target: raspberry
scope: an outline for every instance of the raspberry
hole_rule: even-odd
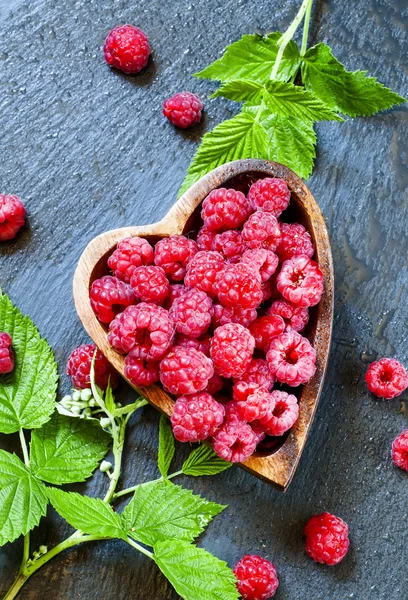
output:
[[[182,296],[188,292],[190,288],[187,287],[182,284],[172,284],[169,289],[169,293],[166,299],[163,304],[163,307],[169,310],[173,304],[176,299]]]
[[[150,53],[151,52],[147,36],[137,27],[128,24],[119,26],[110,31],[106,39],[104,47],[104,54],[106,62],[111,66],[116,68],[127,74],[135,74],[141,71],[147,65]]]
[[[95,344],[88,344],[80,346],[73,351],[68,359],[66,372],[71,378],[73,387],[77,389],[91,388],[90,377],[91,366],[95,350],[97,350],[95,359],[95,383],[102,389],[107,389],[109,379],[112,390],[116,388],[119,382],[119,378],[118,374],[100,351],[96,349]]]
[[[383,358],[375,362],[371,363],[366,374],[366,380],[367,386],[370,392],[379,397],[389,400],[399,396],[408,386],[408,375],[405,369],[401,363],[394,359]]]
[[[116,350],[122,353],[128,353],[132,350],[134,358],[139,358],[151,361],[156,361],[161,359],[171,346],[174,332],[174,325],[169,315],[168,311],[154,304],[141,303],[138,305],[129,307],[112,321],[109,328],[108,341]]]
[[[248,193],[248,198],[251,204],[254,209],[270,213],[277,217],[286,209],[290,201],[290,191],[285,181],[277,178],[264,178],[266,179],[261,179],[252,184]]]
[[[273,302],[267,312],[267,315],[277,315],[283,318],[287,330],[293,329],[294,331],[301,332],[307,325],[309,318],[308,308],[299,307],[286,300],[278,300]]]
[[[208,333],[198,338],[194,338],[181,334],[177,334],[175,339],[174,346],[180,346],[184,348],[192,348],[198,350],[204,354],[209,357],[211,336]]]
[[[154,256],[153,248],[146,239],[138,237],[133,237],[125,239],[118,243],[117,247],[108,260],[108,265],[112,270],[114,275],[125,282],[129,283],[136,268],[141,266],[153,264]]]
[[[308,382],[315,373],[316,369],[316,352],[308,340],[298,333],[293,331],[289,331],[282,334],[272,340],[267,355],[268,366],[271,373],[279,382],[287,384],[294,387]]]
[[[201,352],[192,348],[174,347],[160,363],[160,378],[164,388],[170,393],[177,395],[183,395],[192,394],[204,390],[214,373],[214,369],[211,360]]]
[[[256,437],[257,441],[257,445],[265,439],[266,435],[259,423],[258,421],[253,421],[250,425]]]
[[[216,231],[209,231],[203,226],[199,231],[197,235],[196,241],[199,251],[208,251],[212,250],[213,242],[217,234]]]
[[[263,298],[262,302],[265,302],[271,298],[273,294],[272,284],[270,280],[266,281],[267,282],[262,283],[261,290],[262,290]]]
[[[187,262],[196,254],[198,250],[196,242],[183,236],[170,236],[159,241],[155,247],[155,257],[154,261],[156,265],[162,267],[167,276],[173,281],[181,281],[185,278]]]
[[[12,372],[14,369],[14,354],[12,348],[12,339],[10,335],[3,331],[0,335],[0,375]]]
[[[239,376],[245,372],[251,360],[255,345],[255,340],[246,328],[238,324],[231,323],[217,328],[211,341],[210,355],[214,365],[215,372],[224,377]]]
[[[237,589],[244,600],[266,600],[274,596],[279,585],[276,568],[271,562],[257,555],[245,555],[238,561],[233,570],[234,574],[237,579]]]
[[[185,284],[190,287],[196,288],[206,293],[211,297],[217,296],[214,289],[215,281],[218,273],[224,270],[225,266],[225,261],[220,253],[212,251],[199,251],[189,263],[187,267],[187,272],[185,278]]]
[[[161,267],[153,266],[141,266],[136,269],[133,274],[131,280],[131,286],[136,297],[145,302],[150,302],[161,305],[169,294],[170,285],[164,271]]]
[[[174,322],[177,332],[188,336],[192,338],[198,338],[207,331],[211,323],[212,309],[212,300],[203,292],[197,289],[191,289],[181,297],[175,300],[170,310],[170,315]]]
[[[249,424],[240,421],[226,423],[218,430],[213,439],[213,448],[216,454],[224,460],[231,462],[243,462],[249,458],[255,451],[257,443],[257,437]]]
[[[282,262],[295,256],[302,255],[312,257],[314,253],[314,246],[310,235],[301,224],[293,223],[295,224],[282,223],[280,227],[282,236],[276,252]]]
[[[174,406],[173,412],[170,420],[172,425],[174,437],[181,442],[195,442],[202,441],[213,436],[224,420],[225,409],[223,405],[219,403],[208,392],[203,392],[189,396],[178,398]]]
[[[319,302],[324,290],[324,276],[317,264],[307,256],[300,255],[284,262],[281,270],[277,278],[277,288],[284,298],[296,305],[304,308],[315,305]]]
[[[185,91],[178,93],[165,101],[163,107],[163,115],[174,125],[182,129],[185,129],[195,125],[200,122],[202,115],[203,104],[198,96],[188,91]]]
[[[124,282],[115,277],[109,276],[105,276],[96,280],[92,284],[90,292],[90,304],[99,321],[106,323],[110,323],[115,317],[119,313],[129,306],[136,303],[136,299],[130,286]]]
[[[283,319],[275,314],[271,316],[263,316],[254,321],[249,327],[249,329],[255,340],[255,344],[257,349],[267,352],[273,338],[281,334],[285,331],[285,324]]]
[[[210,231],[234,229],[240,227],[252,212],[249,202],[243,193],[232,189],[220,188],[211,192],[203,201],[201,215],[206,229]]]
[[[233,397],[237,404],[238,415],[244,420],[248,422],[263,419],[269,420],[272,416],[275,405],[275,401],[273,395],[268,392],[265,388],[260,387],[256,384],[252,383],[238,382],[233,386]]]
[[[254,309],[262,302],[263,296],[261,286],[261,279],[258,272],[254,270],[250,264],[239,263],[226,266],[222,271],[220,271],[217,275],[214,289],[218,296],[220,303],[225,306],[234,307],[239,307],[245,309]]]
[[[314,516],[309,520],[305,527],[306,543],[306,552],[312,559],[319,563],[324,563],[328,565],[334,565],[339,563],[346,555],[349,549],[348,526],[341,518],[326,512],[319,515]]]
[[[279,259],[273,251],[262,248],[251,250],[245,251],[240,262],[253,265],[255,269],[259,271],[262,283],[268,281],[276,271],[279,263]]]
[[[220,252],[230,263],[234,263],[238,262],[245,249],[245,245],[243,244],[241,232],[236,230],[229,230],[222,233],[215,235],[212,245],[212,250]]]
[[[242,236],[245,243],[248,248],[254,249],[262,247],[274,251],[279,244],[281,237],[280,227],[276,218],[272,214],[263,212],[256,212],[250,216],[244,225],[242,232]]]
[[[272,436],[281,436],[292,427],[297,420],[299,415],[299,407],[297,399],[294,395],[278,390],[274,390],[270,395],[273,397],[274,407],[271,415],[264,417],[260,417],[260,424],[266,433]]]
[[[408,471],[408,429],[406,429],[395,439],[392,445],[392,459],[395,465],[403,470]]]
[[[239,423],[245,423],[240,414],[238,410],[237,402],[231,400],[226,402],[225,407],[225,419],[224,424]]]
[[[135,386],[138,387],[146,387],[151,385],[159,380],[159,363],[145,360],[137,357],[137,352],[135,357],[134,352],[130,352],[125,358],[124,376]]]
[[[207,386],[206,385],[205,391],[212,395],[214,395],[221,391],[224,385],[224,381],[222,377],[215,373],[214,374],[209,380]]]
[[[238,323],[247,328],[253,320],[254,321],[257,317],[257,313],[256,309],[244,309],[240,307],[226,307],[219,304],[213,304],[213,310],[212,323],[214,327],[216,327],[230,323]]]
[[[0,194],[0,242],[8,241],[14,238],[25,222],[25,209],[23,204],[17,196]]]
[[[257,358],[251,360],[247,369],[243,375],[238,378],[233,378],[234,384],[238,382],[253,383],[270,391],[273,387],[275,379],[270,373],[266,360]]]

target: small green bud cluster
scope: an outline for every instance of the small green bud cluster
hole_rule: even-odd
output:
[[[65,395],[57,405],[57,409],[59,413],[68,416],[86,419],[92,418],[93,414],[91,409],[98,405],[90,389],[84,389],[80,390],[74,390],[72,395]]]

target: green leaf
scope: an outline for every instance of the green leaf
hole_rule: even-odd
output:
[[[46,488],[42,482],[36,478],[16,455],[0,449],[0,546],[17,539],[20,535],[24,535],[39,524],[41,517],[46,514],[47,502]]]
[[[104,402],[106,409],[109,413],[113,415],[114,414],[116,409],[115,402],[111,386],[109,380],[109,382],[104,395]]]
[[[227,564],[203,549],[182,541],[168,540],[155,544],[154,549],[154,560],[160,569],[173,586],[178,594],[185,600],[236,600],[240,597],[236,588],[236,579]]]
[[[0,294],[0,331],[8,332],[13,340],[13,348],[15,355],[15,367],[12,373],[5,375],[0,375],[0,433],[12,433],[17,431],[21,428],[38,428],[48,421],[56,406],[56,390],[58,377],[57,366],[51,348],[40,335],[37,329],[28,316],[23,316],[19,310],[13,305],[8,297]]]
[[[232,463],[225,461],[217,456],[210,446],[200,445],[191,453],[182,466],[182,470],[183,474],[191,476],[214,475],[222,472],[232,466]]]
[[[65,492],[56,488],[47,488],[47,493],[50,501],[55,509],[69,524],[85,533],[92,535],[97,535],[102,537],[127,539],[126,533],[123,530],[120,517],[109,505],[100,499],[96,499],[73,492]]]
[[[261,102],[266,89],[265,85],[259,82],[255,81],[240,79],[236,79],[223,83],[211,96],[211,98],[222,97],[238,102],[248,102],[259,105]]]
[[[58,485],[68,483],[81,482],[90,477],[106,454],[111,438],[109,434],[103,431],[98,422],[93,420],[82,420],[69,418],[56,413],[49,422],[40,429],[33,432],[30,447],[30,462],[31,470],[41,479],[50,483]]]
[[[161,415],[159,425],[159,439],[158,462],[158,467],[160,472],[163,477],[167,477],[170,466],[175,453],[175,443],[169,419],[165,415]]]
[[[372,115],[380,111],[386,110],[396,105],[406,102],[406,100],[388,88],[384,86],[373,77],[367,77],[367,71],[347,71],[343,65],[334,57],[330,48],[325,43],[320,43],[308,50],[303,58],[302,65],[302,79],[306,88],[314,92],[322,101],[335,110],[352,117]]]
[[[281,36],[280,32],[276,32],[263,36],[257,34],[245,35],[240,39],[227,47],[222,57],[197,74],[196,77],[226,82],[235,79],[247,79],[264,82],[269,81],[279,48],[277,43]],[[294,41],[290,41],[285,50],[276,79],[285,81],[291,78],[299,68],[300,56],[298,47]]]
[[[201,533],[214,516],[221,512],[225,507],[206,500],[188,490],[167,481],[162,482],[152,482],[138,487],[132,499],[125,509],[122,515],[123,528],[127,531],[130,536],[146,544],[153,546],[156,542],[165,540],[169,538],[182,540],[191,541]]]

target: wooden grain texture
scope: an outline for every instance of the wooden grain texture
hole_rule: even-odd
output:
[[[95,317],[89,301],[89,290],[93,281],[107,272],[107,259],[119,241],[129,236],[142,236],[153,242],[162,237],[184,233],[191,217],[211,190],[226,184],[235,177],[254,179],[267,176],[280,177],[286,181],[291,191],[291,210],[295,209],[311,235],[316,249],[315,257],[325,275],[325,292],[319,305],[312,310],[311,325],[307,333],[317,352],[317,370],[315,375],[301,390],[299,397],[300,414],[298,420],[281,446],[269,455],[258,454],[251,457],[241,466],[258,477],[282,490],[286,489],[293,477],[305,444],[316,410],[324,382],[331,340],[333,313],[333,266],[329,239],[323,216],[313,196],[305,183],[286,167],[277,163],[252,159],[230,162],[218,168],[206,175],[189,189],[174,205],[162,221],[141,227],[129,227],[109,231],[93,239],[82,254],[75,273],[73,288],[76,310],[86,330],[97,346],[118,371],[124,376],[124,357],[117,353],[108,343],[106,329]],[[168,415],[172,412],[173,400],[160,385],[152,385],[145,389],[134,388],[158,409]]]

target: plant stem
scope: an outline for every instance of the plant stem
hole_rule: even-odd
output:
[[[23,429],[21,428],[20,427],[19,432],[20,442],[21,444],[24,460],[26,466],[29,467],[30,465],[30,460],[29,456],[28,449],[25,438]]]
[[[30,534],[28,533],[24,536],[23,555],[22,560],[20,568],[20,574],[23,572],[29,559],[30,555]],[[30,459],[27,445],[26,440],[24,434],[23,428],[19,428],[19,436],[23,454],[25,464],[28,468],[30,465]],[[23,582],[20,587],[25,583]]]
[[[136,549],[151,559],[153,559],[153,553],[152,553],[131,539],[129,538],[128,537],[127,542],[128,544]]]
[[[300,54],[302,57],[305,55],[307,48],[308,37],[312,8],[312,2],[310,2],[308,6],[305,14],[305,18],[303,32]]]
[[[169,480],[182,474],[183,473],[181,470],[171,474],[166,477],[161,477],[155,480],[150,481],[138,484],[132,487],[127,488],[119,492],[115,493],[114,492],[113,499],[115,499],[130,494],[137,490],[138,487],[152,483],[156,483],[161,482],[167,480]]]
[[[125,436],[126,421],[122,421],[119,426],[113,421],[113,428],[112,432],[113,436],[114,469],[111,476],[109,488],[103,500],[104,502],[109,503],[111,502],[114,496],[121,472],[122,458]]]

